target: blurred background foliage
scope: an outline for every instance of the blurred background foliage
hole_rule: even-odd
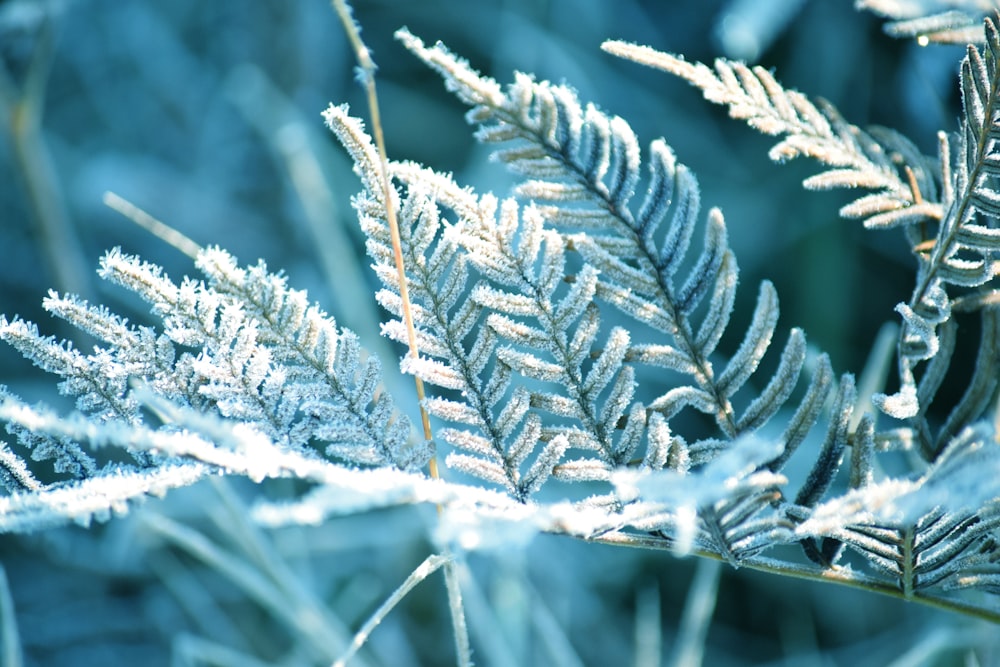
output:
[[[378,339],[372,279],[348,202],[358,183],[319,115],[328,103],[348,102],[359,116],[365,109],[341,27],[325,0],[8,0],[0,3],[0,217],[0,311],[38,321],[43,331],[68,336],[39,306],[48,288],[79,293],[143,322],[144,309],[98,281],[93,271],[102,252],[115,245],[164,266],[174,279],[192,271],[189,259],[101,204],[110,189],[203,245],[220,244],[248,264],[262,258],[285,272],[392,367],[397,353]],[[898,235],[869,233],[837,217],[841,194],[803,192],[799,181],[812,172],[808,164],[770,165],[765,154],[770,144],[682,83],[600,52],[604,38],[626,39],[708,62],[721,54],[772,67],[783,84],[831,101],[851,123],[897,128],[930,154],[936,150],[935,132],[956,127],[958,48],[918,46],[884,37],[876,17],[855,12],[848,0],[476,0],[357,0],[354,12],[375,55],[389,154],[454,173],[459,182],[505,195],[511,180],[472,139],[461,105],[445,92],[439,80],[394,42],[391,34],[404,24],[428,42],[439,39],[504,84],[516,69],[574,86],[583,98],[629,120],[644,145],[662,135],[700,179],[704,207],[722,207],[745,285],[736,321],[746,321],[760,279],[772,279],[782,299],[782,327],[801,326],[840,371],[860,371],[875,333],[912,289],[912,265]],[[240,530],[267,542],[315,598],[354,629],[427,553],[432,514],[407,508],[335,521],[320,528],[266,534],[220,509],[219,488],[189,489],[106,525],[0,540],[0,561],[7,570],[27,665],[223,664],[247,664],[247,654],[283,665],[305,657],[291,631],[150,516],[180,518],[211,543],[240,554]],[[476,587],[499,621],[500,648],[487,648],[472,630],[481,664],[556,664],[549,650],[569,664],[625,664],[633,661],[637,615],[661,608],[663,652],[669,655],[695,563],[544,537],[522,552],[472,558]],[[988,644],[989,631],[957,619],[850,591],[725,570],[708,640],[706,664],[884,665],[897,658],[934,656],[935,664],[954,664],[966,646]],[[374,634],[369,659],[391,665],[450,663],[453,653],[443,586],[437,578],[420,586]],[[1,349],[0,380],[30,399],[55,400],[52,384],[9,349]],[[405,405],[409,387],[390,377],[389,384]],[[573,651],[552,649],[567,640]]]

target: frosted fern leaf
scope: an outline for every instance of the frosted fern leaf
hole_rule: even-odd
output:
[[[598,338],[601,327],[599,311],[593,303],[598,287],[598,271],[586,264],[573,276],[571,287],[560,292],[567,280],[565,243],[560,235],[544,227],[542,212],[532,205],[521,209],[514,200],[498,201],[490,195],[478,197],[454,183],[450,178],[406,163],[395,170],[397,177],[409,187],[431,186],[435,199],[459,215],[456,238],[472,264],[487,280],[474,287],[470,297],[488,312],[485,323],[503,343],[497,350],[497,360],[525,379],[546,383],[530,395],[531,405],[557,416],[574,420],[573,426],[548,426],[546,436],[550,439],[562,434],[576,448],[597,452],[610,469],[628,462],[638,446],[646,417],[636,415],[616,438],[619,422],[628,417],[635,382],[631,366],[624,364],[629,348],[629,334],[619,326],[611,329],[603,341]]]
[[[779,312],[774,287],[764,282],[742,342],[729,360],[710,361],[729,322],[736,295],[737,269],[720,212],[709,213],[702,250],[689,257],[699,212],[697,182],[661,139],[651,145],[647,194],[634,210],[631,201],[640,178],[640,149],[627,124],[590,106],[584,110],[570,89],[520,76],[506,92],[439,46],[429,50],[407,33],[400,34],[409,47],[439,70],[459,96],[477,105],[469,116],[482,125],[478,138],[502,144],[497,156],[528,177],[516,191],[531,204],[478,195],[439,173],[408,163],[393,164],[390,171],[402,185],[390,195],[399,209],[400,234],[421,359],[403,359],[403,369],[448,392],[425,401],[431,415],[456,425],[438,430],[438,437],[456,450],[447,457],[449,465],[501,486],[517,500],[525,500],[550,474],[567,481],[605,481],[631,465],[652,472],[669,469],[681,476],[709,474],[741,451],[734,444],[767,425],[789,400],[805,365],[805,336],[793,329],[773,375],[741,411],[734,408],[730,398],[749,382],[774,337]],[[696,544],[737,563],[776,543],[794,541],[794,521],[782,511],[784,478],[777,473],[815,424],[833,381],[829,360],[820,355],[810,381],[779,438],[767,438],[766,457],[724,483],[716,499],[668,508],[640,520],[627,494],[593,501],[620,507],[626,524],[670,537],[685,550]],[[400,319],[401,303],[373,149],[360,124],[341,107],[329,107],[325,118],[352,156],[366,189],[355,201],[384,290],[379,300]],[[850,409],[844,409],[811,478],[808,505],[819,502],[840,466]],[[633,399],[633,365],[676,370],[691,379],[643,405]],[[687,405],[713,416],[721,437],[686,442],[667,425]],[[631,332],[602,324],[602,311],[611,308],[665,343],[633,343]],[[405,326],[397,318],[383,332],[403,343]],[[853,387],[848,382],[841,405],[851,404]]]
[[[842,209],[845,217],[862,217],[869,228],[902,227],[918,264],[917,284],[911,300],[896,307],[903,320],[898,347],[900,388],[893,396],[879,395],[873,400],[880,410],[893,417],[907,420],[924,456],[932,460],[961,425],[981,415],[988,404],[996,358],[994,315],[984,311],[980,358],[970,389],[940,432],[932,435],[926,416],[950,357],[952,341],[946,339],[942,348],[942,325],[949,321],[952,309],[979,310],[996,301],[998,231],[995,221],[1000,210],[995,184],[993,125],[995,118],[998,36],[992,20],[985,21],[985,46],[981,52],[971,45],[962,67],[962,89],[965,112],[958,141],[959,153],[953,167],[951,142],[942,133],[937,168],[903,137],[878,127],[866,132],[844,121],[830,105],[815,105],[799,93],[783,89],[769,71],[719,59],[713,68],[645,47],[618,42],[606,42],[605,50],[681,77],[702,90],[707,100],[728,106],[732,116],[743,119],[761,132],[784,137],[770,152],[773,159],[809,156],[830,169],[805,181],[807,188],[847,187],[871,191]],[[890,11],[918,13],[923,10],[910,6]],[[922,369],[917,368],[930,360],[938,360]]]
[[[840,210],[842,217],[863,219],[866,227],[876,229],[914,224],[943,217],[942,205],[937,201],[936,162],[922,155],[913,144],[899,134],[884,128],[872,128],[867,132],[845,121],[833,106],[824,102],[816,104],[797,91],[785,89],[767,69],[719,58],[712,67],[647,47],[616,41],[607,41],[602,48],[615,55],[667,72],[685,80],[701,90],[706,100],[728,107],[732,117],[743,121],[761,133],[782,138],[768,153],[772,160],[780,162],[807,156],[828,169],[805,180],[805,188],[821,190],[841,188],[869,191]]]
[[[533,404],[559,402],[511,382],[514,375],[545,384],[562,380],[575,372],[510,342],[534,340],[548,357],[559,344],[550,340],[557,327],[567,327],[583,315],[583,310],[567,303],[558,316],[549,296],[562,282],[561,240],[557,237],[544,238],[535,213],[506,201],[502,207],[490,196],[479,198],[445,178],[429,172],[406,183],[406,193],[398,193],[400,238],[421,359],[403,358],[401,368],[427,383],[459,394],[429,398],[424,404],[431,415],[457,425],[439,430],[439,438],[456,449],[446,457],[447,465],[500,486],[522,502],[541,487],[574,439],[576,446],[600,450],[610,459],[614,448],[609,438],[583,430],[546,431]],[[400,343],[407,340],[390,237],[377,181],[362,177],[367,189],[354,200],[377,275],[385,286],[377,298],[397,319],[384,326],[384,333]],[[365,174],[376,168],[370,141],[359,122],[337,106],[326,110],[327,123],[352,155],[357,172]],[[597,414],[596,395],[620,370],[620,360],[603,378],[593,378],[594,396],[581,395],[577,409],[582,420]],[[596,329],[582,325],[585,333],[574,356],[586,357]],[[623,414],[617,404],[603,415],[602,431]],[[401,175],[421,171],[410,165],[395,165],[394,170]],[[534,317],[542,327],[523,336],[533,326],[522,319]],[[570,345],[563,332],[562,355],[568,359]],[[630,395],[630,376],[622,370],[626,391]],[[544,265],[537,273],[532,267],[538,260]],[[445,213],[455,213],[457,220],[448,220]],[[577,376],[576,384],[581,387],[585,379]],[[523,288],[521,293],[509,290],[512,286]]]
[[[836,539],[863,555],[871,565],[895,578],[906,596],[928,587],[998,589],[995,582],[1000,570],[995,553],[994,534],[1000,523],[1000,489],[997,485],[1000,461],[994,430],[985,423],[967,429],[951,441],[934,465],[922,476],[915,478],[890,478],[862,486],[818,506],[808,519],[795,528],[797,533]]]
[[[996,9],[996,3],[988,0],[856,0],[855,7],[871,11],[890,20],[884,27],[886,34],[895,37],[916,39],[921,46],[932,42],[963,45],[982,42],[981,20]]]
[[[964,112],[961,122],[953,171],[946,171],[943,203],[947,213],[915,254],[918,261],[917,282],[909,302],[896,307],[903,318],[899,348],[900,391],[894,396],[880,398],[879,407],[892,416],[909,419],[924,455],[932,460],[961,427],[984,414],[996,383],[998,314],[991,304],[998,291],[997,278],[1000,273],[1000,230],[997,221],[1000,210],[996,174],[998,125],[997,120],[1000,38],[993,19],[984,21],[985,46],[981,50],[969,45],[961,70],[961,88]],[[977,365],[966,392],[938,433],[933,435],[925,414],[939,387],[953,347],[954,330],[948,326],[953,311],[979,311],[982,323]],[[950,143],[942,135],[944,162],[950,164]],[[918,379],[918,366],[924,367]]]
[[[639,143],[626,122],[580,103],[572,89],[518,74],[508,88],[480,75],[441,45],[428,47],[404,30],[400,41],[442,75],[448,87],[473,108],[467,118],[478,126],[477,139],[497,146],[495,157],[522,177],[514,193],[523,203],[478,195],[437,172],[405,162],[390,166],[399,186],[389,195],[403,222],[401,234],[422,359],[403,359],[402,367],[443,390],[425,403],[433,415],[449,424],[437,436],[454,448],[449,464],[498,485],[522,502],[550,475],[566,481],[612,481],[615,492],[577,504],[605,511],[610,525],[660,536],[678,551],[705,550],[739,565],[771,546],[799,541],[818,567],[833,567],[845,544],[871,560],[873,568],[905,591],[955,585],[955,572],[978,572],[975,586],[990,589],[992,551],[976,530],[960,513],[925,507],[920,515],[922,579],[899,575],[910,565],[889,568],[878,550],[868,551],[841,526],[814,527],[827,508],[874,488],[899,489],[910,483],[907,478],[879,478],[874,456],[888,442],[870,414],[855,415],[857,392],[851,375],[842,375],[807,475],[789,497],[782,468],[817,423],[835,380],[829,361],[821,355],[796,405],[787,407],[805,367],[805,335],[793,329],[774,371],[737,410],[731,398],[751,381],[777,330],[777,298],[771,283],[763,282],[741,342],[729,360],[717,353],[734,308],[738,273],[721,212],[709,212],[700,245],[694,243],[700,208],[697,182],[661,139],[651,143],[644,177]],[[917,254],[928,252],[917,230],[940,228],[957,191],[947,142],[942,140],[939,164],[920,155],[908,141],[886,130],[861,131],[796,93],[783,90],[767,73],[727,65],[726,81],[735,81],[745,103],[738,110],[764,130],[784,135],[778,151],[817,158],[829,169],[807,183],[815,187],[855,187],[870,190],[844,211],[874,227],[901,227]],[[359,124],[342,108],[330,107],[326,119],[351,154],[366,190],[355,200],[384,289],[379,299],[398,318],[401,310],[374,150]],[[942,287],[923,307],[900,306],[906,327],[900,347],[931,362],[912,400],[931,396],[941,376],[939,357],[952,348],[949,301]],[[632,367],[678,372],[686,379],[640,404],[631,387]],[[678,413],[690,407],[711,416],[718,436],[688,440],[673,431]],[[976,267],[955,261],[943,273],[969,285]],[[385,334],[402,343],[406,334],[399,318],[385,326]],[[989,394],[989,373],[983,370],[978,394]],[[878,506],[873,492],[863,500],[867,512]],[[586,392],[603,386],[602,403]],[[604,322],[626,317],[628,328]],[[943,572],[953,556],[962,566]]]
[[[113,250],[101,262],[101,276],[131,290],[148,302],[154,315],[163,321],[163,331],[131,324],[102,307],[89,305],[73,296],[51,293],[44,301],[45,308],[98,341],[90,355],[69,343],[41,335],[33,324],[0,317],[0,336],[40,368],[61,377],[60,391],[76,398],[78,430],[58,430],[59,419],[21,405],[15,397],[4,392],[7,430],[15,440],[0,449],[1,478],[10,493],[39,493],[51,490],[36,479],[17,452],[28,449],[35,460],[50,460],[63,482],[97,479],[110,473],[142,476],[167,463],[158,447],[132,446],[147,436],[150,409],[165,432],[178,428],[167,407],[151,408],[151,400],[225,418],[230,423],[250,428],[277,446],[313,457],[317,448],[332,458],[353,464],[415,468],[425,464],[430,452],[426,445],[411,445],[409,424],[379,387],[380,368],[372,358],[366,361],[354,335],[340,328],[301,292],[288,288],[284,277],[269,273],[263,264],[243,270],[228,253],[211,247],[200,254],[197,261],[209,282],[187,279],[176,285],[159,268]],[[84,448],[108,440],[134,459],[130,466],[110,461],[103,466]],[[222,461],[206,460],[226,468]]]
[[[720,211],[709,212],[701,250],[693,259],[688,257],[700,210],[697,181],[661,139],[651,143],[645,194],[637,207],[631,202],[641,181],[641,152],[635,135],[624,119],[608,116],[592,105],[583,106],[570,87],[537,81],[520,73],[507,89],[479,74],[440,44],[430,48],[405,30],[396,34],[403,44],[442,75],[449,89],[472,107],[467,119],[479,125],[478,140],[499,145],[495,157],[526,178],[515,190],[520,197],[537,202],[545,223],[563,235],[565,245],[599,273],[595,297],[651,330],[665,343],[630,345],[626,361],[679,371],[692,379],[692,385],[672,388],[646,406],[668,418],[688,406],[712,416],[727,441],[765,425],[788,399],[800,375],[804,359],[804,337],[798,329],[791,331],[777,373],[742,415],[735,410],[730,398],[749,380],[771,343],[778,314],[776,293],[770,283],[761,284],[756,311],[741,345],[721,370],[710,360],[729,323],[736,296],[737,268]],[[691,461],[702,464],[719,450],[692,446],[691,452],[709,452]],[[819,411],[805,411],[801,425],[808,431]],[[829,382],[820,382],[809,396],[824,395]],[[828,379],[826,357],[820,359],[820,376]],[[791,452],[800,440],[798,430],[786,449]],[[686,276],[679,269],[687,262],[694,262]]]

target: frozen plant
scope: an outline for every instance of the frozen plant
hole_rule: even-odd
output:
[[[253,518],[264,525],[307,524],[388,505],[437,504],[439,547],[389,602],[394,603],[433,569],[446,568],[459,662],[469,661],[459,583],[465,550],[519,544],[541,531],[597,543],[660,549],[784,575],[853,586],[1000,622],[1000,339],[1000,69],[1000,35],[996,15],[986,18],[960,64],[963,114],[956,129],[940,132],[937,156],[927,156],[894,130],[853,126],[831,106],[784,87],[770,71],[721,58],[711,66],[622,41],[606,42],[604,50],[683,78],[754,129],[776,138],[772,160],[813,159],[821,169],[804,182],[808,190],[851,189],[856,196],[839,213],[873,231],[902,234],[915,262],[912,296],[898,305],[897,390],[860,397],[853,373],[836,373],[827,354],[810,354],[804,331],[779,327],[778,291],[768,280],[739,290],[739,270],[720,209],[703,210],[697,179],[662,138],[643,145],[627,121],[580,100],[574,89],[519,73],[507,87],[479,73],[442,44],[428,46],[404,28],[396,37],[466,105],[477,136],[519,179],[511,197],[475,192],[438,170],[409,162],[393,162],[345,105],[330,105],[323,117],[352,159],[362,190],[352,199],[381,290],[374,296],[390,315],[382,334],[410,348],[399,369],[418,379],[424,431],[419,434],[381,386],[380,361],[362,351],[362,342],[262,263],[245,268],[219,247],[200,249],[194,262],[202,277],[174,282],[158,267],[113,249],[104,256],[99,275],[146,300],[157,326],[133,325],[106,308],[52,292],[44,308],[98,341],[89,354],[19,319],[0,318],[0,337],[45,371],[61,377],[59,391],[76,399],[76,413],[60,414],[4,390],[0,413],[10,438],[0,445],[0,531],[23,532],[126,513],[133,501],[217,475],[300,479],[307,487],[296,500],[258,504]],[[937,13],[936,3],[858,3],[895,19],[888,31],[925,40],[965,40],[979,7]],[[958,341],[977,340],[976,365],[958,380],[950,364]],[[388,607],[351,642],[340,636],[318,659],[352,655]],[[757,292],[748,323],[732,318],[739,294]],[[942,405],[939,390],[946,381],[966,387],[954,405]],[[896,451],[908,454],[906,471],[879,463]],[[362,47],[361,81],[372,87],[374,72]],[[731,355],[719,351],[726,334],[739,340]]]

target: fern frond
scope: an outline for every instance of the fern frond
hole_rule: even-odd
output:
[[[1000,456],[992,427],[981,422],[952,439],[935,464],[919,479],[891,478],[865,485],[820,505],[796,529],[797,534],[838,540],[864,555],[872,565],[896,579],[901,590],[908,596],[919,590],[940,585],[949,588],[980,586],[989,588],[990,576],[978,580],[967,573],[995,558],[995,531],[1000,524],[995,507],[1000,488],[997,484]],[[985,575],[993,570],[991,566],[978,572]]]
[[[229,254],[217,248],[209,248],[198,256],[197,264],[207,277],[209,287],[241,304],[257,324],[257,332],[283,369],[284,382],[295,386],[296,401],[284,408],[291,418],[300,413],[291,431],[299,438],[315,438],[325,442],[327,454],[351,459],[360,453],[359,442],[369,443],[365,460],[353,459],[371,465],[382,465],[389,460],[402,469],[415,469],[424,464],[431,452],[426,445],[410,445],[410,422],[395,410],[390,395],[380,388],[381,366],[375,357],[365,357],[355,334],[345,330],[338,330],[333,319],[314,304],[310,304],[305,292],[289,288],[284,276],[269,273],[263,261],[247,269],[241,268]]]
[[[626,122],[580,102],[571,89],[519,75],[504,89],[440,45],[430,48],[403,30],[400,41],[443,76],[448,87],[470,105],[479,140],[496,144],[495,156],[523,178],[515,192],[531,204],[477,195],[443,175],[411,164],[392,165],[398,195],[415,317],[428,350],[424,359],[403,362],[401,367],[462,396],[460,401],[444,395],[424,402],[431,413],[457,426],[438,432],[454,449],[449,465],[501,486],[522,502],[551,475],[565,481],[612,481],[617,493],[592,501],[631,529],[658,534],[682,553],[698,549],[741,564],[772,545],[799,542],[822,567],[834,565],[845,544],[863,555],[911,596],[917,589],[957,584],[959,561],[987,588],[994,577],[989,521],[971,521],[967,510],[929,506],[904,519],[883,517],[880,511],[916,489],[933,489],[933,478],[877,480],[873,455],[886,441],[869,414],[856,415],[857,392],[851,375],[841,377],[824,440],[792,502],[785,498],[780,470],[814,427],[835,379],[824,355],[811,367],[809,384],[793,410],[785,408],[807,366],[804,334],[792,329],[774,373],[738,412],[731,399],[751,381],[776,336],[778,301],[770,282],[760,284],[756,307],[733,357],[720,361],[716,348],[730,326],[739,274],[721,213],[709,212],[700,246],[692,247],[700,209],[697,182],[661,139],[651,144],[644,178],[638,140]],[[844,210],[874,227],[902,226],[918,257],[938,251],[923,244],[923,228],[943,229],[963,191],[963,168],[950,172],[949,143],[941,142],[941,175],[907,140],[886,130],[859,131],[835,113],[783,88],[767,73],[723,62],[715,72],[678,61],[762,131],[784,135],[773,155],[816,157],[828,169],[806,183],[811,187],[852,187],[870,190]],[[940,264],[941,284],[924,302],[899,306],[905,329],[900,349],[925,361],[954,347],[947,285],[976,288],[986,264],[974,256],[996,251],[990,223],[963,230],[962,254]],[[400,309],[376,196],[361,195],[356,200],[377,273],[387,288],[379,298],[392,313]],[[641,364],[680,372],[688,380],[665,388],[645,406],[633,400],[633,366]],[[719,434],[689,442],[672,432],[671,419],[686,406],[713,417]],[[905,376],[898,402],[931,399],[948,360],[928,364],[925,385]],[[993,357],[981,356],[984,369],[961,414],[984,411]],[[361,172],[371,168],[363,135],[344,140]],[[358,134],[360,126],[332,107],[326,117],[337,134]],[[644,327],[603,327],[601,314],[609,306]],[[849,446],[851,453],[849,489],[842,493],[836,484]],[[758,435],[781,413],[788,419],[779,437]],[[990,194],[978,194],[977,212],[991,206]],[[991,349],[992,328],[984,327],[983,355]],[[401,341],[401,326],[390,323],[384,332]],[[646,196],[633,203],[640,181],[646,184]],[[851,520],[830,519],[836,506]],[[631,459],[644,440],[643,458]]]
[[[982,42],[983,37],[980,27],[982,19],[996,6],[988,0],[971,0],[959,3],[940,0],[923,0],[904,2],[900,0],[858,0],[854,3],[857,8],[871,11],[890,20],[884,27],[885,33],[893,37],[915,39],[922,45],[935,43],[963,45]]]
[[[137,417],[137,406],[125,397],[128,377],[159,355],[149,355],[155,348],[155,337],[150,339],[149,332],[142,332],[126,327],[121,320],[105,312],[106,331],[125,349],[137,351],[136,355],[127,359],[118,359],[106,349],[96,349],[93,355],[85,355],[68,342],[41,335],[36,325],[17,319],[10,321],[0,315],[0,338],[9,344],[40,369],[64,378],[58,387],[63,394],[77,397],[77,408],[105,419],[114,418],[133,422]],[[73,317],[80,314],[102,315],[73,297],[60,297],[52,292],[44,303],[46,309],[57,315],[64,315],[69,322],[95,319]]]
[[[419,376],[425,383],[460,392],[467,406],[457,410],[451,401],[431,399],[424,404],[434,416],[454,419],[475,429],[443,429],[440,438],[463,453],[452,452],[446,459],[447,465],[504,487],[513,497],[524,501],[550,476],[552,468],[529,467],[522,475],[521,467],[541,441],[540,421],[530,409],[530,394],[510,386],[513,372],[543,382],[562,378],[565,370],[533,353],[503,344],[504,336],[516,335],[506,323],[536,312],[536,302],[525,295],[501,289],[534,277],[516,278],[517,272],[534,263],[543,241],[529,211],[524,215],[507,203],[498,213],[496,200],[488,197],[480,200],[445,179],[405,181],[407,188],[399,214],[401,240],[417,333],[431,342],[421,359],[403,359],[401,369]],[[388,232],[380,208],[373,204],[372,193],[364,192],[355,200],[377,275],[386,287],[377,297],[399,319],[398,278],[391,266]],[[351,149],[371,143],[361,125],[333,106],[326,113],[327,122],[356,160],[357,169],[364,170],[365,148]],[[491,254],[489,231],[506,230],[506,247],[510,249],[515,233],[524,231],[520,247],[506,255]],[[564,439],[551,439],[538,455],[535,461],[558,461],[566,447]],[[464,252],[460,241],[478,238],[472,227],[479,223],[479,247]],[[558,250],[547,249],[549,273],[558,267]],[[454,225],[443,218],[441,204],[460,214]],[[400,342],[401,324],[385,327],[384,332]],[[549,331],[534,339],[546,340]],[[519,259],[517,251],[530,253]],[[522,229],[519,219],[529,220]],[[560,283],[547,279],[552,288]],[[404,164],[396,170],[405,175]],[[473,270],[482,277],[477,283]]]
[[[22,501],[34,507],[35,496],[64,489],[97,489],[111,471],[135,480],[136,497],[146,492],[143,474],[155,479],[170,456],[193,456],[232,473],[260,478],[263,459],[255,465],[239,462],[201,440],[170,432],[179,428],[176,404],[193,414],[215,414],[230,420],[228,428],[252,428],[271,442],[313,458],[312,446],[325,447],[326,455],[361,465],[419,467],[429,455],[427,447],[409,445],[409,423],[396,412],[388,395],[378,389],[380,370],[374,361],[362,362],[362,352],[352,333],[341,330],[301,292],[287,289],[284,277],[269,274],[262,263],[247,272],[222,250],[208,249],[197,258],[212,285],[189,280],[175,285],[159,268],[113,250],[103,257],[101,275],[140,294],[163,322],[164,331],[131,325],[102,307],[90,305],[73,296],[50,293],[44,307],[101,343],[87,356],[68,343],[41,336],[32,323],[0,320],[0,336],[45,370],[63,377],[61,391],[77,397],[78,416],[57,418],[43,408],[29,408],[4,391],[3,421],[15,441],[3,447],[0,465],[5,486],[14,494],[30,494]],[[102,466],[83,447],[113,444],[133,458],[137,468]],[[57,481],[44,485],[33,477],[18,452],[27,449],[35,460],[52,459]],[[156,430],[146,425],[150,412],[165,423]],[[202,442],[198,451],[183,449]]]
[[[783,88],[767,69],[718,58],[713,68],[647,47],[616,41],[608,41],[601,46],[606,52],[667,72],[685,80],[701,90],[706,100],[728,107],[732,117],[743,121],[761,133],[782,138],[768,153],[772,160],[782,162],[799,157],[809,157],[828,169],[805,180],[803,185],[809,189],[851,188],[870,191],[841,209],[841,216],[862,219],[867,228],[884,228],[942,218],[945,209],[937,202],[934,162],[922,156],[908,140],[888,130],[878,128],[868,132],[846,122],[829,103],[815,104],[800,92]],[[913,178],[912,184],[905,178],[900,162]]]
[[[626,428],[615,443],[615,431],[631,405],[634,383],[631,367],[624,365],[629,348],[629,334],[620,327],[613,328],[599,353],[595,348],[601,319],[591,303],[598,289],[598,273],[591,265],[583,265],[564,294],[556,292],[566,280],[565,247],[561,236],[544,228],[540,210],[530,205],[521,210],[512,199],[499,204],[490,196],[479,198],[436,172],[411,165],[401,165],[394,172],[408,187],[433,184],[434,198],[461,215],[461,234],[455,235],[473,265],[495,284],[477,284],[470,297],[490,312],[485,323],[507,344],[497,349],[497,359],[523,377],[556,384],[557,388],[534,391],[531,403],[577,421],[575,426],[550,431],[571,438],[574,447],[598,451],[611,468],[626,463],[636,448],[643,429],[633,432],[640,419],[627,420],[634,430]],[[583,365],[593,357],[593,362],[586,371]],[[597,399],[604,395],[603,406]]]
[[[879,408],[892,416],[909,420],[926,458],[933,460],[957,430],[955,425],[971,423],[981,415],[987,400],[982,395],[991,381],[983,377],[984,368],[976,375],[976,390],[955,409],[947,427],[936,438],[930,436],[926,418],[927,403],[918,403],[918,397],[928,401],[933,398],[950,354],[949,348],[944,362],[929,361],[938,356],[944,335],[946,349],[954,343],[947,339],[955,333],[942,325],[950,319],[954,304],[982,303],[983,331],[980,343],[980,360],[988,366],[995,363],[995,315],[988,296],[996,290],[996,280],[1000,272],[996,239],[1000,237],[996,221],[1000,209],[994,204],[999,198],[993,162],[997,161],[996,144],[998,133],[997,115],[1000,104],[1000,74],[997,63],[1000,52],[1000,36],[992,19],[984,21],[986,45],[981,51],[970,45],[962,63],[961,84],[964,111],[958,140],[959,146],[951,187],[946,190],[946,213],[935,230],[929,252],[917,253],[918,263],[917,283],[908,303],[898,305],[897,310],[903,317],[899,349],[900,390],[895,396],[877,398]],[[916,376],[917,367],[928,361],[919,382]],[[949,154],[948,143],[943,141],[943,155]],[[949,292],[965,292],[953,297]]]
[[[341,456],[365,465],[389,463],[403,467],[419,466],[428,454],[425,448],[409,446],[409,421],[394,411],[387,393],[379,391],[380,369],[375,359],[362,363],[360,346],[352,333],[338,330],[334,321],[315,305],[310,305],[304,292],[288,289],[284,277],[269,273],[262,263],[248,270],[240,269],[230,255],[214,247],[201,252],[196,263],[209,279],[208,285],[188,279],[176,286],[156,268],[114,251],[103,259],[101,276],[138,292],[164,320],[165,335],[175,344],[201,349],[197,356],[186,352],[147,381],[162,391],[170,378],[181,377],[185,385],[174,389],[194,405],[214,406],[224,416],[256,424],[277,441],[301,448],[312,442],[324,443],[329,455]]]
[[[737,271],[721,212],[709,213],[703,246],[686,278],[675,275],[686,260],[700,209],[697,182],[661,139],[650,145],[648,189],[636,213],[630,203],[640,179],[640,149],[635,135],[623,119],[605,115],[592,105],[583,107],[572,90],[518,74],[507,91],[474,71],[440,44],[429,48],[404,29],[396,35],[408,48],[443,76],[448,87],[473,107],[467,118],[480,126],[477,136],[481,141],[500,144],[495,157],[528,178],[516,188],[519,195],[538,201],[545,220],[563,234],[567,246],[600,272],[596,296],[632,318],[672,338],[671,345],[639,345],[629,351],[628,359],[681,370],[693,378],[693,386],[670,389],[648,406],[668,417],[688,405],[713,416],[728,440],[748,429],[759,428],[789,397],[801,371],[801,334],[792,335],[779,376],[743,417],[737,415],[729,398],[749,379],[770,343],[778,307],[771,284],[764,283],[755,319],[733,360],[718,374],[709,359],[727,327],[735,299]]]
[[[918,282],[910,301],[896,307],[903,320],[898,346],[900,389],[894,396],[877,395],[874,403],[883,412],[895,418],[908,419],[925,457],[932,460],[956,430],[953,425],[976,419],[985,407],[988,388],[980,372],[974,399],[964,400],[949,428],[932,437],[925,413],[942,379],[953,341],[947,341],[943,360],[931,361],[922,373],[916,367],[938,357],[942,341],[939,330],[949,320],[955,299],[947,291],[964,291],[960,300],[965,308],[988,307],[1000,267],[996,246],[999,236],[995,221],[1000,211],[994,180],[994,125],[997,101],[997,58],[1000,42],[994,23],[987,18],[983,53],[970,45],[962,67],[963,116],[959,160],[952,172],[949,141],[941,135],[940,175],[906,138],[878,127],[867,133],[845,122],[830,105],[815,105],[796,91],[785,91],[766,70],[718,59],[714,69],[645,47],[616,42],[605,43],[607,51],[677,75],[701,89],[707,100],[728,106],[732,116],[743,119],[763,133],[784,136],[771,152],[773,160],[808,155],[830,169],[805,181],[809,188],[851,187],[873,191],[842,208],[841,215],[864,218],[867,228],[903,227],[918,262]],[[989,326],[984,326],[981,359],[991,365]],[[942,184],[939,202],[937,179]]]

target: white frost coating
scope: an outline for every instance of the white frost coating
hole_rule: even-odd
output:
[[[711,511],[716,503],[754,490],[787,484],[787,479],[782,475],[760,468],[780,455],[783,450],[782,443],[751,436],[739,438],[733,446],[696,472],[683,473],[668,469],[619,470],[612,473],[611,479],[623,501],[628,503],[622,513],[624,521],[646,529],[655,529],[659,525],[673,533],[675,552],[682,556],[691,552],[698,534],[698,512],[704,509]]]
[[[113,516],[127,513],[129,503],[140,500],[149,495],[162,496],[169,490],[193,484],[210,472],[210,468],[197,462],[161,466],[151,471],[113,471],[59,488],[0,497],[0,533],[31,532],[70,522],[88,526],[93,518],[103,521]]]
[[[885,525],[902,525],[914,523],[929,512],[971,513],[1000,496],[1000,447],[994,439],[994,431],[990,425],[984,422],[965,430],[954,439],[935,464],[924,476],[913,480],[888,479],[848,493],[817,506],[809,519],[796,528],[796,533],[803,535],[824,535],[853,524],[874,523]]]
[[[749,483],[755,485],[785,484],[787,480],[783,475],[755,470],[779,456],[783,450],[782,443],[750,435],[739,439],[727,450],[697,472],[682,474],[669,469],[655,471],[645,470],[620,470],[612,473],[612,480],[621,495],[627,499],[634,499],[671,506],[708,506],[728,496],[737,485]]]

